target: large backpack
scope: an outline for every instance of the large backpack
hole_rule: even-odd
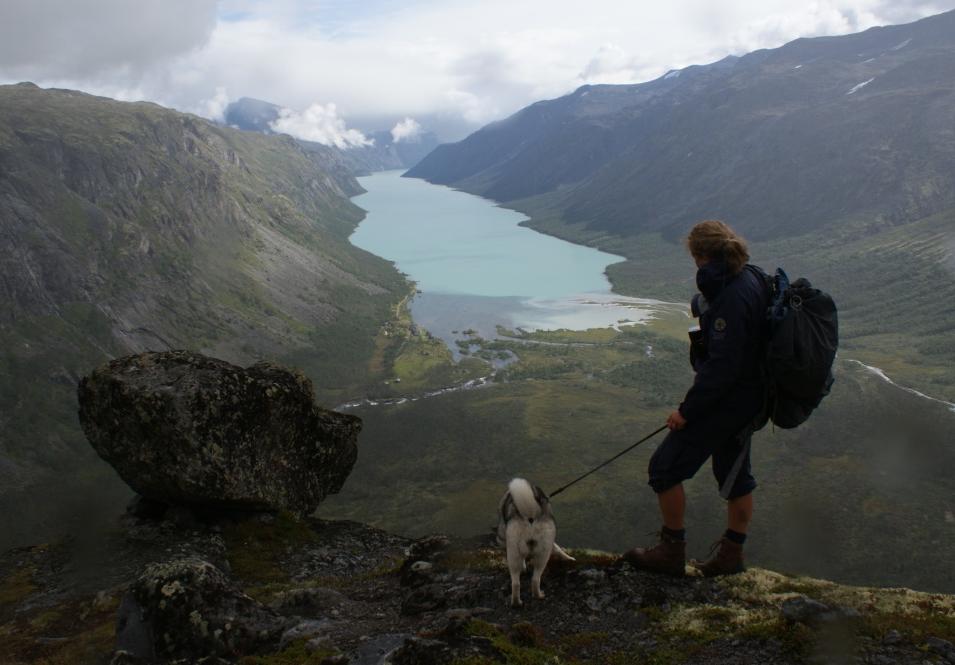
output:
[[[771,299],[767,312],[766,370],[768,379],[767,416],[778,427],[787,429],[796,427],[806,421],[812,412],[829,393],[834,380],[832,368],[838,344],[838,325],[836,305],[830,295],[814,287],[804,277],[792,282],[781,268],[777,268],[775,276],[763,275],[770,289]]]

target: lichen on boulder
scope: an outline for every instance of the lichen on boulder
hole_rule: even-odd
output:
[[[327,410],[314,404],[312,384],[302,373],[264,362],[245,368],[189,351],[148,352],[113,360],[81,380],[78,389],[80,423],[91,445],[135,491],[146,497],[172,504],[251,510],[286,510],[298,515],[310,514],[328,494],[339,492],[357,457],[357,436],[361,428],[360,418]]]
[[[253,653],[262,648],[276,643],[288,626],[288,621],[246,595],[221,571],[210,563],[195,557],[150,565],[132,586],[123,604],[118,623],[117,641],[119,646],[139,657],[167,659],[194,657],[198,655],[231,656]],[[141,621],[137,639],[127,639],[127,628]]]

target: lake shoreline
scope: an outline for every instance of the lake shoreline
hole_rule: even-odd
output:
[[[444,341],[458,362],[461,358],[462,330],[475,330],[483,339],[497,339],[497,329],[548,330],[584,330],[645,323],[663,311],[686,308],[680,303],[621,295],[608,277],[607,268],[625,261],[626,257],[565,240],[528,226],[530,217],[475,194],[418,179],[405,179],[402,171],[383,171],[358,179],[365,192],[351,199],[367,213],[350,238],[354,245],[392,262],[416,291],[408,306],[414,322]]]

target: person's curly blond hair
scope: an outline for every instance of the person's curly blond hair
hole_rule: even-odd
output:
[[[689,251],[694,258],[707,261],[714,260],[724,260],[733,274],[738,274],[749,260],[748,246],[745,240],[734,232],[732,228],[720,221],[714,220],[707,220],[698,223],[690,231],[685,241]]]

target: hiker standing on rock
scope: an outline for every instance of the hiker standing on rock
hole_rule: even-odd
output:
[[[749,255],[746,242],[727,225],[718,221],[703,221],[692,228],[685,242],[698,268],[696,281],[700,294],[693,298],[693,314],[700,317],[700,330],[691,334],[691,361],[697,376],[681,404],[668,418],[669,433],[652,456],[649,466],[649,483],[658,496],[663,523],[659,543],[652,548],[633,548],[622,557],[636,568],[683,576],[685,568],[685,497],[683,482],[693,477],[708,458],[712,458],[712,469],[727,505],[728,528],[707,561],[690,563],[708,577],[744,571],[743,546],[753,510],[752,492],[756,486],[750,467],[750,439],[763,409],[766,392],[763,364],[765,333],[764,320],[771,293],[756,269],[747,266]]]

